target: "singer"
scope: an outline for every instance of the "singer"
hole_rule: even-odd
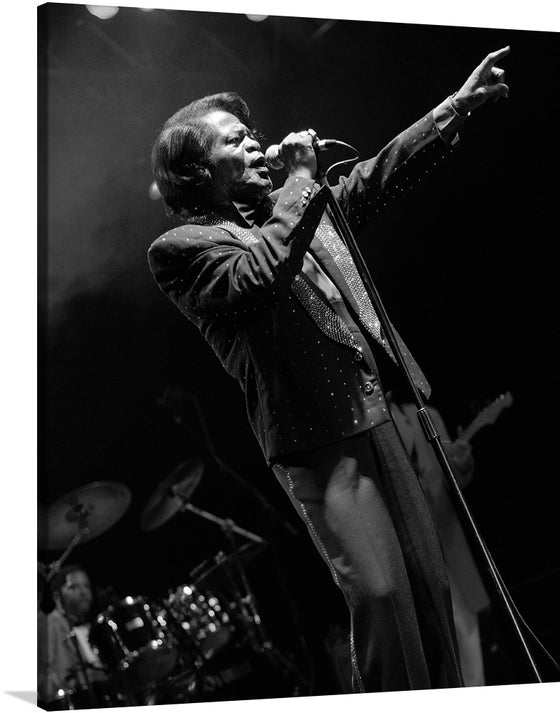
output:
[[[267,162],[257,141],[247,105],[237,94],[225,93],[204,97],[179,110],[164,124],[152,151],[154,176],[167,209],[186,223],[161,235],[149,248],[149,263],[158,286],[199,329],[226,369],[244,391],[249,420],[269,465],[307,526],[312,539],[348,603],[351,627],[350,652],[355,692],[463,686],[452,616],[449,589],[440,547],[424,495],[394,425],[384,396],[397,374],[391,352],[352,259],[325,213],[328,187],[317,185],[316,133],[311,130],[290,133],[272,153],[283,163],[288,175],[283,187],[273,192]],[[489,54],[456,92],[390,142],[376,157],[359,163],[333,190],[355,234],[371,240],[377,217],[458,147],[458,130],[472,111],[489,100],[508,96],[504,71],[495,65],[510,52],[508,47]],[[418,388],[429,398],[430,386],[409,351],[404,353]]]

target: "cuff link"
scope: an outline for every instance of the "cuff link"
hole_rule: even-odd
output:
[[[307,204],[311,196],[312,190],[310,187],[307,187],[303,189],[302,194],[302,204],[305,205]]]

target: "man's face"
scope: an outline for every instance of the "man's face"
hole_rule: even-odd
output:
[[[93,597],[89,578],[85,572],[81,571],[75,571],[68,574],[60,592],[61,604],[67,615],[80,618],[88,614],[92,605]]]
[[[233,115],[227,112],[219,110],[208,114],[205,119],[214,132],[214,138],[210,151],[210,161],[216,202],[229,202],[229,200],[237,200],[256,204],[271,192],[272,185],[265,159],[258,142],[253,136],[248,128]]]

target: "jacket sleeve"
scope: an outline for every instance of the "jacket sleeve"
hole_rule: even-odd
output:
[[[234,314],[239,315],[270,304],[279,290],[286,289],[301,269],[304,256],[326,206],[328,193],[325,188],[312,195],[313,182],[300,177],[290,177],[280,192],[271,217],[260,229],[261,235],[252,242],[243,243],[228,231],[219,227],[187,225],[168,232],[153,243],[148,252],[149,263],[155,279],[162,290],[188,316],[217,318]]]
[[[436,123],[433,110],[397,136],[374,158],[358,163],[347,178],[341,178],[338,185],[333,188],[333,192],[340,201],[350,225],[357,233],[364,230],[410,188],[416,184],[438,164],[453,152],[456,142],[452,143],[444,139]]]

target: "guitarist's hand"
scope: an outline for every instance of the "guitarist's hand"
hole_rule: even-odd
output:
[[[472,449],[470,445],[467,441],[461,440],[459,431],[459,438],[451,443],[446,443],[444,446],[446,453],[450,460],[460,489],[464,487],[471,481],[473,475],[474,465],[472,454]]]

